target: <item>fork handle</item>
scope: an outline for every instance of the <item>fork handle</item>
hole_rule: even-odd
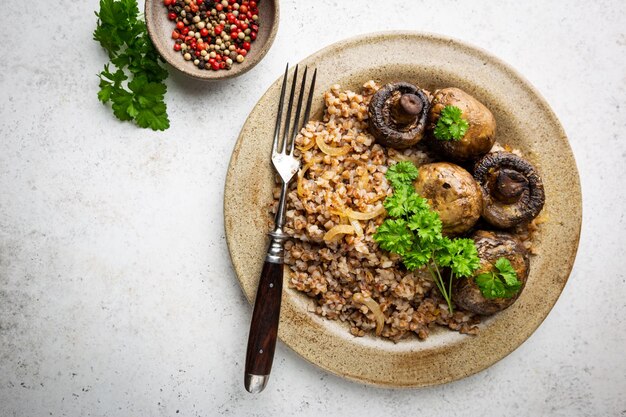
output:
[[[264,263],[257,291],[250,328],[247,348],[245,368],[245,388],[252,393],[261,392],[265,387],[271,370],[276,343],[279,320],[283,280],[283,262],[282,257],[271,258],[269,253]],[[270,254],[272,246],[276,243],[273,238]]]

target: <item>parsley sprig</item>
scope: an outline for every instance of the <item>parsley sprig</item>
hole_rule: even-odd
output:
[[[463,138],[469,127],[468,123],[462,116],[462,111],[459,107],[448,105],[447,104],[441,112],[438,120],[435,126],[433,134],[438,140],[447,141],[453,140],[457,141]]]
[[[169,126],[169,121],[164,100],[166,85],[162,82],[168,77],[168,72],[160,63],[161,58],[150,41],[144,21],[140,19],[136,0],[100,0],[100,10],[96,14],[98,21],[93,36],[107,52],[111,62],[105,65],[99,75],[100,81],[98,99],[104,103],[111,102],[114,115],[121,120],[133,120],[141,127],[156,130],[166,130]]]
[[[477,275],[475,281],[484,297],[488,299],[501,298],[510,298],[517,294],[521,287],[521,283],[518,278],[515,270],[507,258],[501,257],[495,262],[495,270]]]
[[[411,162],[403,161],[389,167],[386,176],[395,192],[384,200],[384,206],[388,213],[388,217],[378,228],[373,238],[382,249],[400,255],[406,268],[411,271],[425,267],[429,272],[452,313],[453,309],[451,298],[452,284],[455,278],[470,276],[479,267],[479,259],[473,240],[465,238],[451,239],[442,235],[442,224],[438,214],[430,208],[428,201],[416,193],[412,183],[418,177],[418,170]],[[449,268],[450,276],[446,286],[442,273],[444,268]]]

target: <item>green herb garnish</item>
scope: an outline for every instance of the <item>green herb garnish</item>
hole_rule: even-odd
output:
[[[452,140],[457,141],[463,138],[469,127],[468,122],[462,118],[462,112],[460,108],[455,106],[447,105],[442,111],[434,129],[434,136],[438,139],[444,141],[448,141]]]
[[[442,224],[438,214],[430,208],[428,201],[416,193],[412,183],[418,177],[418,169],[410,162],[404,161],[389,167],[386,176],[394,189],[394,193],[385,199],[384,206],[388,213],[388,217],[378,228],[373,238],[382,249],[400,255],[406,268],[412,271],[424,267],[430,272],[437,287],[447,303],[451,314],[453,310],[451,299],[452,283],[455,278],[470,276],[479,267],[479,259],[473,240],[464,238],[451,239],[442,235]],[[451,270],[447,287],[442,275],[442,270],[445,266]]]
[[[507,258],[501,257],[494,263],[497,271],[492,271],[480,274],[476,276],[475,281],[484,297],[488,299],[501,298],[510,298],[517,294],[521,287],[521,282],[518,280],[516,272]]]
[[[144,21],[139,18],[139,12],[136,0],[100,0],[100,10],[96,14],[98,21],[93,36],[107,52],[111,62],[105,65],[103,70],[99,75],[100,81],[98,99],[104,103],[111,101],[114,114],[119,120],[134,120],[137,125],[144,128],[150,127],[154,130],[166,130],[169,126],[169,121],[164,100],[166,85],[162,82],[168,77],[168,71],[159,64],[161,58],[150,41]]]

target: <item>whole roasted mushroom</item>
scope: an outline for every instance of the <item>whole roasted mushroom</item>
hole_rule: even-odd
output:
[[[458,161],[463,161],[475,159],[490,151],[495,141],[496,122],[492,113],[480,102],[469,94],[458,88],[446,88],[435,91],[428,117],[428,130],[434,130],[443,110],[447,106],[456,106],[462,111],[461,117],[466,120],[469,126],[463,137],[458,140],[440,140],[434,137],[430,138],[429,143],[434,150],[446,157]]]
[[[417,193],[428,200],[432,209],[438,213],[442,222],[443,234],[450,235],[463,233],[472,228],[480,216],[482,208],[482,198],[480,189],[470,173],[458,165],[444,162],[421,165],[418,177],[414,182],[414,186]]]
[[[480,186],[483,197],[483,218],[492,225],[499,228],[510,228],[518,224],[530,221],[536,217],[542,209],[545,201],[545,195],[542,181],[536,170],[529,162],[514,154],[506,152],[494,152],[486,155],[475,164],[474,171],[474,177]]]
[[[378,142],[385,146],[397,149],[404,149],[414,145],[422,139],[426,125],[426,120],[430,104],[428,97],[422,90],[412,84],[404,82],[389,83],[379,89],[370,100],[368,111],[370,132],[374,135]]]
[[[530,265],[528,252],[522,243],[514,236],[506,232],[478,230],[472,237],[477,248],[480,264],[473,277],[462,278],[456,281],[452,297],[457,306],[471,312],[482,315],[489,315],[502,310],[512,305],[522,292],[528,276]],[[518,280],[522,283],[519,290],[512,298],[497,298],[489,299],[485,298],[475,281],[475,276],[495,270],[496,261],[502,257],[508,259],[516,273]]]

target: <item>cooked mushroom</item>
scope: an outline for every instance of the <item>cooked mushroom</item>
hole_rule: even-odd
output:
[[[422,139],[426,125],[426,120],[430,104],[427,95],[420,89],[414,85],[405,82],[389,83],[379,89],[371,99],[368,110],[370,131],[382,145],[398,149],[404,149],[414,145]]]
[[[446,88],[435,91],[428,117],[428,128],[433,131],[445,106],[456,106],[461,110],[463,119],[467,121],[469,126],[465,134],[461,139],[445,141],[432,137],[428,142],[434,150],[444,156],[454,160],[461,161],[475,159],[488,152],[493,146],[495,139],[496,122],[492,113],[481,103],[471,95],[458,88]]]
[[[528,253],[524,246],[514,235],[504,232],[478,230],[472,237],[475,243],[480,261],[480,265],[473,277],[463,278],[456,281],[455,287],[452,298],[457,306],[471,312],[482,315],[489,315],[502,310],[512,305],[522,292],[528,276],[530,265]],[[522,283],[518,292],[512,298],[498,298],[488,299],[484,297],[474,278],[480,274],[494,270],[496,261],[502,257],[508,259],[517,275],[517,279]]]
[[[442,222],[444,234],[449,235],[462,233],[470,229],[480,217],[482,206],[482,198],[479,187],[469,172],[457,165],[450,163],[441,162],[423,165],[419,169],[419,175],[414,184],[417,193],[428,200],[431,206],[439,215]]]
[[[545,195],[542,181],[536,170],[529,162],[514,154],[506,152],[494,152],[486,155],[476,163],[474,170],[474,177],[480,186],[483,197],[483,218],[492,225],[499,228],[509,228],[521,223],[530,221],[536,217],[542,209],[545,201]]]

